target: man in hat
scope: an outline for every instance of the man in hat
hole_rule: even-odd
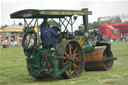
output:
[[[54,48],[55,48],[58,43],[58,40],[53,38],[53,36],[57,36],[58,37],[59,36],[58,33],[55,32],[49,25],[46,18],[45,20],[44,18],[44,22],[40,25],[41,39],[43,43],[44,44],[48,43],[52,43]]]

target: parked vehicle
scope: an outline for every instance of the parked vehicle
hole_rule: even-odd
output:
[[[121,40],[124,40],[122,39],[127,40],[128,36],[128,23],[118,23],[116,24],[111,24],[111,26],[112,26],[116,29],[120,31],[120,36]]]
[[[118,23],[116,24],[109,24],[99,25],[98,32],[99,30],[100,34],[110,39],[119,39],[119,38],[123,39],[127,39],[128,35],[128,23]]]
[[[107,38],[112,39],[119,39],[120,38],[120,34],[119,30],[114,28],[112,25],[108,24],[103,24],[105,25],[99,25],[98,31],[99,31],[101,35]]]

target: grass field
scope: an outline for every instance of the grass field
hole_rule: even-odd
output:
[[[4,48],[0,48],[0,85],[128,85],[128,42],[121,42],[117,43],[112,43],[112,47],[113,55],[119,59],[115,61],[114,64],[113,68],[108,71],[97,71],[83,72],[80,77],[70,79],[66,80],[58,79],[52,79],[39,81],[30,76],[29,75],[27,71],[26,64],[25,56],[21,47]]]

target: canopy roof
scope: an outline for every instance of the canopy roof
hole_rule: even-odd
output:
[[[25,28],[23,26],[19,26],[16,24],[11,24],[13,25],[9,25],[9,26],[2,29],[0,29],[0,33],[13,32],[23,32],[23,28]]]
[[[8,26],[3,29],[23,29],[25,27],[21,26],[20,26],[14,23],[14,24]]]
[[[32,9],[28,9],[26,10],[22,10],[15,12],[10,15],[12,19],[13,18],[38,18],[36,17],[41,18],[45,17],[52,18],[62,18],[66,16],[79,15],[90,15],[93,13],[91,11],[87,11],[83,10],[85,11],[79,10],[38,10]]]
[[[7,28],[9,29],[0,29],[0,33],[4,33],[11,32],[23,32],[23,29],[19,29],[13,28],[14,29]]]

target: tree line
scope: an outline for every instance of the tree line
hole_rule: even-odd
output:
[[[92,23],[89,23],[88,25],[89,29],[98,29],[98,26],[104,24],[109,24],[122,23],[128,23],[128,21],[122,22],[120,17],[118,16],[114,17],[113,17],[108,20],[100,21],[96,21]]]
[[[8,27],[8,25],[6,23],[4,26],[3,24],[0,28],[2,29],[6,27]],[[18,24],[19,26],[23,26],[22,22],[19,22]],[[14,22],[14,24],[15,24],[15,23]]]

